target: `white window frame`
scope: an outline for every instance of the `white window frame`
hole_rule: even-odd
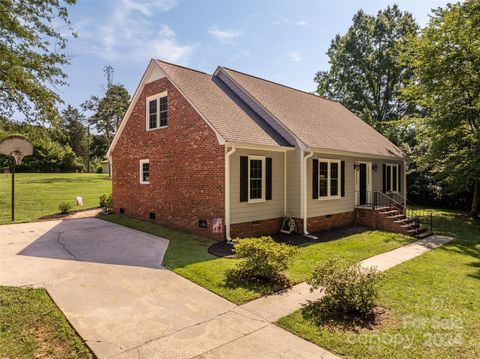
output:
[[[265,202],[266,190],[266,156],[250,155],[248,157],[248,203],[258,203]],[[262,198],[255,199],[251,199],[251,190],[250,192],[251,186],[251,176],[250,178],[251,173],[250,169],[251,165],[251,160],[261,160],[262,162]]]
[[[150,184],[150,181],[143,181],[143,175],[144,173],[143,168],[143,164],[149,163],[149,159],[141,159],[139,162],[139,175],[140,173],[139,180],[140,184]],[[149,179],[151,174],[150,167],[149,165],[149,167]]]
[[[168,127],[168,104],[167,105],[167,125],[163,126],[159,126],[160,122],[160,98],[167,97],[168,97],[168,95],[167,91],[165,91],[160,93],[150,96],[146,98],[146,129],[147,131],[151,131],[166,128]],[[151,101],[154,101],[154,99],[157,103],[156,123],[156,127],[152,128],[149,127],[150,123],[149,119],[150,115],[149,111],[150,109],[149,105]],[[167,98],[167,103],[168,103],[168,99]]]
[[[400,181],[399,170],[399,164],[391,163],[386,163],[386,170],[388,174],[389,169],[390,171],[390,190],[388,190],[388,182],[386,185],[386,192],[397,193],[399,193],[399,185]],[[397,167],[396,174],[396,190],[393,190],[393,185],[394,181],[393,176],[393,167]],[[385,176],[386,181],[388,179],[387,175],[386,173]]]
[[[328,200],[341,199],[341,176],[342,178],[341,160],[319,158],[318,161],[319,162],[318,169],[318,200]],[[327,172],[327,196],[320,196],[320,162],[328,163]],[[337,195],[333,196],[331,194],[331,163],[337,163],[338,165],[337,191]]]

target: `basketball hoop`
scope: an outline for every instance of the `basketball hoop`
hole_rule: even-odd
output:
[[[16,166],[17,165],[21,165],[24,154],[22,152],[18,151],[14,151],[10,153],[10,156],[14,158]]]
[[[31,142],[22,136],[8,136],[0,140],[0,154],[1,154],[14,158],[14,163],[11,170],[12,176],[12,189],[11,193],[12,197],[11,204],[11,213],[12,223],[14,220],[14,213],[15,185],[14,187],[15,179],[15,167],[21,164],[24,156],[31,155],[33,152],[33,146]]]

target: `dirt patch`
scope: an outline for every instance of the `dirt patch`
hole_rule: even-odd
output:
[[[69,219],[74,219],[83,218],[94,217],[101,213],[102,210],[99,208],[88,208],[90,209],[85,209],[73,211],[70,212],[65,214],[59,213],[54,214],[45,216],[38,218],[41,220],[48,220]]]

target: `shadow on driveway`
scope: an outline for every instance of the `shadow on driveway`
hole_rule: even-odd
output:
[[[162,268],[162,263],[169,241],[165,239],[94,218],[87,219],[67,220],[59,223],[22,250],[17,254],[19,255],[90,262],[136,266],[152,268]]]

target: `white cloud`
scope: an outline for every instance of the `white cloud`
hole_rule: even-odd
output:
[[[144,1],[122,0],[114,3],[112,13],[108,21],[95,25],[89,24],[88,28],[83,24],[77,25],[79,37],[78,41],[74,41],[77,45],[75,49],[81,52],[94,54],[108,61],[113,62],[124,59],[145,63],[151,58],[158,58],[175,63],[186,64],[198,45],[181,43],[177,38],[173,29],[165,24],[161,24],[152,18],[159,12],[167,11],[175,5],[176,0],[154,0]]]
[[[288,55],[289,59],[294,62],[299,62],[303,60],[303,55],[297,51],[292,51],[288,53]]]
[[[241,31],[235,30],[227,30],[219,28],[215,25],[209,27],[208,32],[215,38],[223,43],[232,45],[235,44],[238,39],[242,33]]]
[[[283,24],[292,26],[297,27],[307,27],[316,29],[319,27],[318,26],[307,21],[302,19],[302,20],[293,21],[288,18],[284,15],[282,14],[274,13],[273,16],[272,24],[274,25],[278,25]]]

